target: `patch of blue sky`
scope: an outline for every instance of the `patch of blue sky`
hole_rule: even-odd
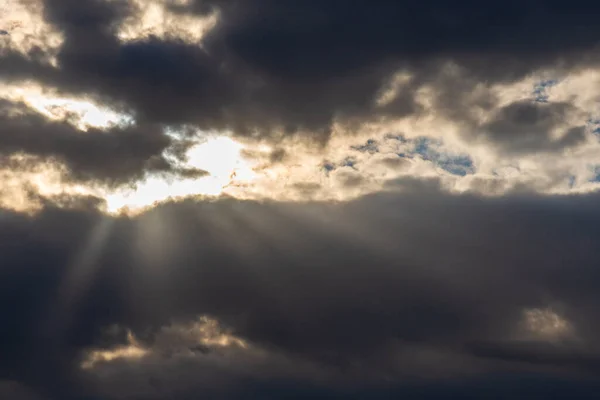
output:
[[[396,154],[402,158],[412,158],[419,157],[434,164],[438,167],[453,175],[464,176],[475,173],[475,168],[472,158],[466,154],[457,154],[445,151],[444,152],[442,140],[428,137],[419,137],[412,139],[407,139],[403,134],[389,134],[385,135],[385,140],[396,140],[402,144],[401,148]],[[373,139],[369,139],[363,144],[349,147],[356,151],[372,154],[380,152],[379,143]],[[345,166],[355,168],[356,159],[352,157],[346,157],[342,162],[338,163],[327,162],[322,165],[326,174],[338,167]]]
[[[598,136],[600,136],[600,119],[594,118],[590,118],[587,122],[588,126],[589,126],[592,133]]]
[[[401,143],[407,143],[408,141],[405,137],[404,135],[400,134],[387,133],[384,137],[387,140],[395,140],[400,142]]]
[[[330,172],[336,169],[336,165],[334,163],[330,162],[325,162],[322,164],[322,168],[327,176],[328,176]]]
[[[441,141],[436,139],[425,137],[419,137],[413,140],[414,148],[413,152],[420,155],[425,159],[429,160],[436,157],[439,152],[435,148],[441,147],[442,143]]]
[[[556,85],[560,82],[555,79],[549,79],[547,80],[543,80],[535,84],[533,90],[532,94],[534,97],[534,101],[543,103],[547,103],[549,100],[549,95],[547,89]]]
[[[354,167],[356,163],[356,159],[352,157],[346,157],[342,163],[342,166],[346,166],[349,167],[354,168]]]
[[[414,140],[414,146],[413,153],[420,155],[423,160],[429,161],[446,171],[454,175],[463,176],[475,173],[475,169],[473,161],[469,155],[463,154],[455,154],[442,151],[442,141],[425,137],[419,137]]]
[[[336,163],[329,161],[325,161],[322,165],[321,163],[321,167],[327,177],[330,173],[340,167],[349,167],[355,169],[356,169],[355,164],[356,166],[356,159],[352,157],[347,157],[340,163]]]
[[[592,182],[600,182],[600,165],[596,165],[592,167],[593,176],[592,177],[589,181]]]
[[[440,158],[437,163],[441,168],[454,175],[464,176],[475,173],[475,168],[472,159],[466,155],[450,156],[446,154],[442,154]]]
[[[379,149],[377,141],[373,139],[368,139],[364,145],[355,146],[351,146],[352,149],[358,151],[362,152],[375,153],[379,151]]]

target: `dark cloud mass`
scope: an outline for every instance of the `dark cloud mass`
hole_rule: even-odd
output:
[[[599,121],[581,108],[597,100],[594,85],[572,84],[578,93],[555,100],[552,90],[559,83],[543,74],[575,73],[597,67],[600,6],[588,1],[520,0],[491,1],[301,0],[215,0],[165,1],[168,11],[179,17],[216,15],[216,24],[197,42],[172,33],[150,35],[135,22],[148,3],[129,0],[40,0],[42,20],[62,35],[63,43],[53,51],[49,37],[34,38],[20,25],[0,33],[0,169],[21,173],[46,164],[59,165],[66,181],[115,187],[138,182],[153,173],[193,179],[208,173],[185,164],[185,155],[200,134],[227,132],[271,146],[268,150],[243,149],[246,158],[261,161],[274,171],[306,166],[289,139],[304,138],[318,152],[331,139],[375,126],[387,130],[355,147],[348,143],[316,162],[319,181],[276,176],[303,199],[320,199],[321,191],[338,188],[343,201],[317,202],[250,201],[223,196],[165,203],[136,216],[108,216],[99,210],[105,199],[64,194],[40,198],[40,212],[22,213],[0,208],[0,399],[361,399],[506,399],[597,398],[600,388],[600,251],[600,198],[592,186],[596,138],[587,129]],[[80,114],[51,119],[15,88],[37,85],[66,98],[86,99],[131,117],[127,122],[82,130]],[[450,194],[444,184],[460,180],[484,187],[504,187],[499,174],[519,173],[526,163],[562,156],[587,144],[591,147],[573,156],[584,161],[551,171],[553,182],[529,183],[535,172],[511,183],[515,191],[496,197]],[[531,190],[567,178],[573,184],[588,179],[578,195],[536,194]],[[424,121],[432,132],[388,132],[386,124],[404,119],[409,129]],[[383,191],[350,200],[342,195],[369,186],[381,174]],[[528,98],[512,86],[534,80]],[[138,33],[127,40],[119,33],[125,26]],[[0,181],[1,196],[13,189]],[[385,180],[389,171],[408,174]],[[456,131],[456,137],[446,138],[439,132]]]
[[[156,125],[142,125],[127,127],[116,127],[106,130],[93,128],[84,133],[80,131],[72,124],[65,120],[52,121],[21,104],[0,102],[0,154],[5,158],[4,166],[17,169],[27,169],[24,164],[7,157],[23,154],[40,158],[49,162],[57,161],[62,163],[68,168],[67,175],[77,180],[90,181],[98,181],[112,185],[127,183],[143,177],[145,172],[162,172],[188,176],[203,172],[189,169],[180,169],[173,165],[162,154],[169,146],[172,140],[164,134],[162,128]]]
[[[498,144],[504,149],[513,152],[524,152],[557,151],[572,147],[583,142],[586,138],[584,125],[573,127],[568,127],[566,119],[575,111],[569,103],[556,103],[550,104],[527,102],[516,102],[501,108],[493,119],[485,124],[481,128],[493,142]],[[551,137],[557,129],[559,134],[558,138]]]
[[[298,386],[322,395],[374,387],[374,395],[385,386],[393,393],[411,393],[411,385],[426,385],[423,396],[449,384],[461,391],[480,386],[500,387],[496,380],[507,379],[517,392],[521,386],[510,375],[520,371],[533,395],[544,392],[540,383],[563,379],[573,391],[597,375],[600,364],[598,330],[594,317],[598,304],[598,223],[597,196],[546,198],[530,195],[516,195],[497,200],[443,194],[435,186],[423,187],[404,182],[405,193],[373,195],[344,205],[259,203],[223,199],[215,202],[186,202],[162,206],[134,219],[101,217],[94,212],[47,209],[35,218],[4,212],[2,216],[2,330],[0,371],[6,376],[49,394],[75,395],[93,390],[93,378],[78,370],[77,363],[86,348],[113,346],[123,342],[123,336],[105,336],[106,329],[114,325],[131,329],[145,343],[151,344],[156,330],[175,321],[192,321],[199,315],[209,315],[231,329],[234,334],[273,357],[273,369],[263,362],[255,365],[241,353],[232,358],[239,366],[215,375],[216,380],[226,379],[236,389],[250,387],[270,398]],[[522,331],[525,311],[553,309],[571,326],[567,336],[555,340],[541,331]],[[183,373],[186,365],[164,358],[164,372],[151,361],[134,363],[141,377],[181,369],[177,387],[164,389],[187,398],[201,389]],[[268,378],[282,373],[275,366],[281,356],[288,360],[282,388]],[[197,379],[204,381],[203,363],[210,363],[212,353],[194,352],[199,364]],[[321,380],[307,377],[300,366],[305,362],[324,375]],[[147,390],[147,383],[127,382],[128,390]],[[100,226],[109,229],[101,242],[92,239]],[[82,263],[81,251],[91,252],[94,258]],[[245,377],[258,367],[261,373],[249,382]],[[208,379],[203,390],[218,390]]]
[[[520,1],[464,1],[450,5],[442,1],[354,1],[350,3],[342,0],[278,1],[196,0],[185,5],[170,3],[175,13],[205,15],[218,11],[218,23],[202,40],[202,46],[173,38],[143,37],[125,44],[116,38],[116,28],[135,12],[138,7],[123,0],[49,1],[44,2],[46,19],[65,34],[65,41],[58,54],[59,69],[54,69],[5,51],[3,73],[12,79],[33,77],[71,92],[93,94],[133,111],[140,120],[169,123],[191,122],[205,128],[229,128],[240,134],[269,136],[276,132],[297,132],[327,140],[335,120],[350,122],[377,117],[400,117],[418,114],[423,111],[413,95],[424,84],[435,84],[438,113],[444,113],[462,103],[457,98],[469,92],[475,82],[509,82],[545,68],[577,68],[595,64],[599,33],[595,19],[595,7],[590,2]],[[409,71],[413,78],[410,84],[398,93],[396,99],[384,107],[377,107],[375,100],[382,87],[397,70]],[[453,62],[464,71],[458,82],[440,81],[437,77],[447,62]],[[467,118],[469,111],[463,110],[453,118]]]

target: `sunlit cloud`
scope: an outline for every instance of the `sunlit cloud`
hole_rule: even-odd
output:
[[[155,335],[151,344],[143,345],[137,340],[131,331],[127,331],[127,343],[110,349],[90,349],[81,364],[82,369],[90,370],[102,364],[108,364],[113,361],[136,362],[146,357],[151,358],[160,358],[165,356],[172,357],[193,357],[206,354],[215,351],[223,350],[246,351],[253,350],[248,342],[236,336],[223,327],[216,319],[205,316],[200,316],[195,320],[185,323],[175,323],[162,327]]]
[[[63,195],[70,196],[84,196],[93,195],[94,191],[84,184],[64,183],[65,169],[59,163],[41,162],[33,157],[22,154],[17,154],[4,159],[4,165],[0,170],[0,207],[26,213],[34,213],[42,208],[41,198],[50,198]]]
[[[0,30],[6,33],[0,36],[0,55],[3,51],[10,50],[19,52],[26,56],[34,50],[39,54],[40,50],[44,53],[50,63],[56,63],[55,57],[56,53],[62,44],[64,39],[62,34],[44,20],[44,5],[42,0],[0,0]]]
[[[523,310],[523,324],[525,331],[539,339],[548,340],[554,340],[563,339],[571,337],[575,334],[574,328],[569,321],[550,308],[543,309],[537,308]]]
[[[464,125],[435,112],[435,85],[423,85],[416,92],[416,101],[427,111],[420,115],[396,120],[365,122],[349,136],[341,125],[324,147],[317,147],[291,139],[281,140],[276,146],[268,142],[239,141],[232,135],[223,133],[202,139],[187,152],[185,161],[170,158],[174,166],[207,171],[206,176],[187,176],[167,177],[162,174],[147,174],[125,186],[109,190],[92,183],[76,185],[64,180],[64,170],[60,164],[44,165],[33,175],[26,173],[19,176],[7,170],[3,172],[7,187],[20,187],[20,190],[5,190],[0,201],[13,209],[31,210],[35,208],[26,194],[33,189],[43,196],[68,193],[97,196],[106,200],[106,212],[140,212],[164,201],[194,196],[219,196],[224,194],[243,199],[272,199],[290,201],[320,200],[344,201],[386,189],[389,182],[407,177],[438,179],[444,189],[458,193],[471,192],[487,196],[498,196],[523,187],[544,194],[567,194],[592,192],[600,189],[600,183],[595,172],[600,156],[600,142],[593,131],[595,92],[585,83],[598,81],[596,70],[585,70],[556,80],[543,88],[546,101],[569,101],[579,111],[569,114],[562,124],[568,127],[588,119],[587,141],[578,147],[553,154],[541,152],[526,154],[500,154],[489,144],[477,141],[467,142],[461,134]],[[91,128],[104,129],[136,123],[133,116],[122,113],[104,104],[96,103],[93,99],[68,97],[54,89],[31,82],[20,86],[6,84],[0,85],[0,98],[23,103],[50,120],[63,120],[71,123],[83,132]],[[476,104],[479,97],[492,96],[500,106],[535,98],[536,85],[543,76],[554,77],[550,71],[543,75],[529,76],[518,82],[491,85],[479,84],[466,99]],[[408,73],[398,72],[384,85],[377,101],[382,107],[393,101],[412,78]],[[492,118],[491,110],[474,107],[472,117],[481,124]],[[451,77],[460,75],[460,71],[449,67],[445,73]],[[426,141],[428,148],[418,151],[414,148],[419,141]],[[150,10],[160,5],[156,2],[142,9]],[[368,150],[369,143],[376,143],[376,151]]]
[[[0,98],[25,104],[51,120],[67,120],[73,123],[78,129],[85,131],[90,128],[100,128],[104,129],[119,125],[126,125],[133,122],[133,117],[113,110],[103,105],[99,105],[89,99],[64,97],[55,90],[35,83],[17,85],[0,84]]]
[[[412,77],[409,73],[403,71],[396,73],[382,89],[380,94],[376,99],[376,104],[380,107],[386,106],[396,99],[400,91],[405,85],[409,83]]]
[[[168,5],[185,5],[185,2],[164,0],[133,0],[137,10],[135,14],[124,20],[118,30],[117,35],[121,40],[125,42],[144,39],[151,36],[163,39],[176,39],[185,41],[190,43],[199,44],[203,36],[211,29],[215,26],[218,20],[218,14],[214,13],[205,17],[182,13],[176,13],[169,9]]]
[[[241,156],[242,145],[227,136],[221,136],[207,139],[190,148],[186,155],[187,161],[181,163],[181,167],[198,169],[207,171],[208,175],[204,177],[170,179],[157,175],[148,177],[143,181],[136,184],[134,188],[128,188],[105,194],[107,210],[114,213],[125,211],[132,212],[141,211],[152,205],[171,199],[175,199],[197,195],[202,196],[218,196],[226,192],[229,185],[252,181],[256,176],[250,163]]]
[[[236,336],[223,327],[216,319],[205,316],[201,316],[196,320],[186,324],[174,324],[163,328],[157,338],[156,345],[160,346],[161,344],[168,345],[168,343],[183,344],[192,349],[194,345],[203,345],[209,348],[226,348],[231,347],[243,349],[247,349],[250,347],[249,343],[245,340]]]
[[[74,116],[77,127],[82,130],[86,130],[90,127],[103,128],[108,128],[112,126],[121,125],[129,122],[132,118],[96,105],[91,102],[65,98],[49,98],[48,97],[27,97],[25,100],[29,105],[50,119],[65,119]]]
[[[98,363],[104,363],[116,360],[137,360],[142,358],[147,355],[149,351],[140,345],[132,333],[128,331],[127,338],[128,344],[114,348],[110,350],[94,350],[90,351],[81,364],[81,369],[91,369]]]

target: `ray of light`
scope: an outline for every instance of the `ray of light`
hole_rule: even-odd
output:
[[[146,266],[154,266],[166,263],[172,255],[177,241],[178,230],[172,217],[166,212],[162,210],[152,211],[139,217],[136,221],[136,236],[135,240],[132,244],[142,262]]]
[[[230,201],[232,202],[213,205],[207,211],[206,207],[195,214],[199,224],[206,227],[210,235],[215,238],[215,242],[219,243],[237,256],[243,257],[247,261],[258,261],[257,258],[261,253],[258,249],[264,242],[263,237],[263,233],[254,226],[251,221],[247,220],[243,214],[237,211],[236,200]]]
[[[67,267],[62,281],[58,289],[58,297],[56,308],[48,313],[48,323],[53,329],[64,330],[68,329],[70,319],[76,311],[78,302],[88,289],[93,279],[98,266],[98,262],[107,241],[110,235],[114,220],[109,217],[103,217],[91,230],[83,246],[75,255]]]

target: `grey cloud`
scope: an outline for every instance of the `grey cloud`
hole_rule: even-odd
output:
[[[349,188],[353,188],[361,185],[366,182],[365,177],[351,169],[344,168],[343,170],[337,170],[335,175],[336,179],[340,181],[344,187]]]
[[[21,162],[8,160],[8,156],[23,154],[36,157],[45,162],[57,161],[66,165],[70,178],[85,181],[94,180],[112,185],[126,183],[139,179],[147,172],[155,172],[170,173],[182,176],[202,176],[207,172],[191,169],[182,169],[172,165],[164,156],[163,152],[175,141],[163,133],[163,127],[156,125],[117,127],[107,129],[91,128],[86,132],[82,132],[65,120],[52,121],[20,104],[4,102],[0,111],[0,152],[13,169],[25,168],[34,161],[28,160]]]
[[[317,183],[303,182],[300,182],[293,184],[293,188],[304,195],[308,196],[313,195],[321,188],[321,185]]]
[[[593,351],[568,344],[557,344],[521,341],[523,342],[514,341],[516,342],[508,342],[474,343],[469,345],[470,349],[474,354],[499,360],[523,362],[535,365],[542,365],[564,367],[568,367],[585,371],[596,373],[600,367],[600,355]]]
[[[350,131],[364,120],[420,116],[424,110],[415,100],[416,89],[432,83],[437,91],[437,113],[446,113],[459,120],[470,118],[463,99],[477,82],[509,82],[560,64],[565,70],[596,63],[592,55],[597,43],[595,37],[594,6],[562,5],[547,1],[524,5],[517,1],[488,3],[463,2],[450,7],[437,0],[433,4],[357,1],[351,5],[338,1],[308,1],[298,4],[288,1],[257,0],[250,2],[207,0],[191,2],[188,6],[172,6],[179,13],[204,13],[219,10],[219,22],[203,41],[202,47],[173,39],[166,40],[150,37],[126,43],[119,42],[115,36],[115,28],[136,10],[126,0],[110,2],[92,0],[59,2],[50,0],[45,3],[45,18],[65,34],[65,42],[57,57],[60,68],[54,69],[16,54],[5,54],[1,69],[5,79],[34,78],[69,92],[92,94],[105,101],[128,109],[141,121],[175,124],[190,123],[209,129],[230,129],[240,135],[278,138],[282,134],[301,134],[320,142],[327,141],[335,120],[346,122]],[[413,76],[386,107],[377,107],[375,100],[382,88],[399,68]],[[446,62],[453,62],[463,73],[460,77],[443,77]],[[492,98],[477,98],[477,107],[489,108]]]
[[[379,160],[377,162],[393,170],[400,170],[406,168],[410,165],[409,161],[398,156],[386,156],[386,157]]]
[[[45,400],[29,389],[14,381],[6,380],[7,381],[0,380],[0,395],[2,398],[18,400]]]
[[[582,144],[586,138],[584,125],[572,127],[568,126],[566,120],[574,114],[576,110],[568,103],[552,103],[548,104],[536,102],[522,101],[520,102],[512,103],[498,110],[492,120],[480,127],[486,136],[505,150],[518,153],[523,153],[539,151],[556,151]],[[556,139],[552,137],[556,130],[560,131],[560,137]]]
[[[497,352],[468,350],[471,343],[491,343],[511,340],[526,308],[543,308],[559,303],[587,353],[598,350],[598,325],[592,317],[598,304],[597,241],[597,196],[565,197],[543,197],[522,193],[499,199],[447,195],[432,185],[425,188],[404,183],[403,192],[369,196],[346,204],[309,203],[299,204],[257,203],[225,199],[215,202],[185,202],[162,206],[134,219],[101,217],[89,209],[72,211],[49,208],[34,219],[5,211],[2,218],[1,247],[4,259],[0,290],[7,329],[0,330],[2,359],[0,371],[17,373],[20,379],[30,379],[41,388],[49,383],[34,372],[51,367],[63,388],[81,381],[75,367],[84,348],[110,344],[103,332],[114,324],[132,329],[142,343],[152,343],[153,333],[174,320],[187,321],[206,314],[220,321],[236,335],[271,354],[291,358],[290,374],[294,375],[293,360],[312,363],[318,369],[339,371],[342,377],[368,375],[381,386],[382,379],[406,379],[417,372],[425,379],[441,368],[437,360],[445,354],[454,372],[495,374],[502,370],[519,371],[532,363],[509,352],[499,364]],[[111,228],[92,261],[80,266],[70,266],[102,220]],[[71,304],[56,291],[74,269],[86,267],[90,278],[77,284],[78,301]],[[589,373],[596,367],[575,353],[565,365],[569,373]],[[67,311],[71,318],[46,325],[47,316]],[[536,354],[545,354],[544,347],[533,347]],[[235,386],[236,373],[226,379]],[[268,362],[263,373],[270,375]],[[429,351],[415,351],[423,345]],[[48,354],[41,349],[56,348]],[[111,343],[124,343],[122,338]]]

